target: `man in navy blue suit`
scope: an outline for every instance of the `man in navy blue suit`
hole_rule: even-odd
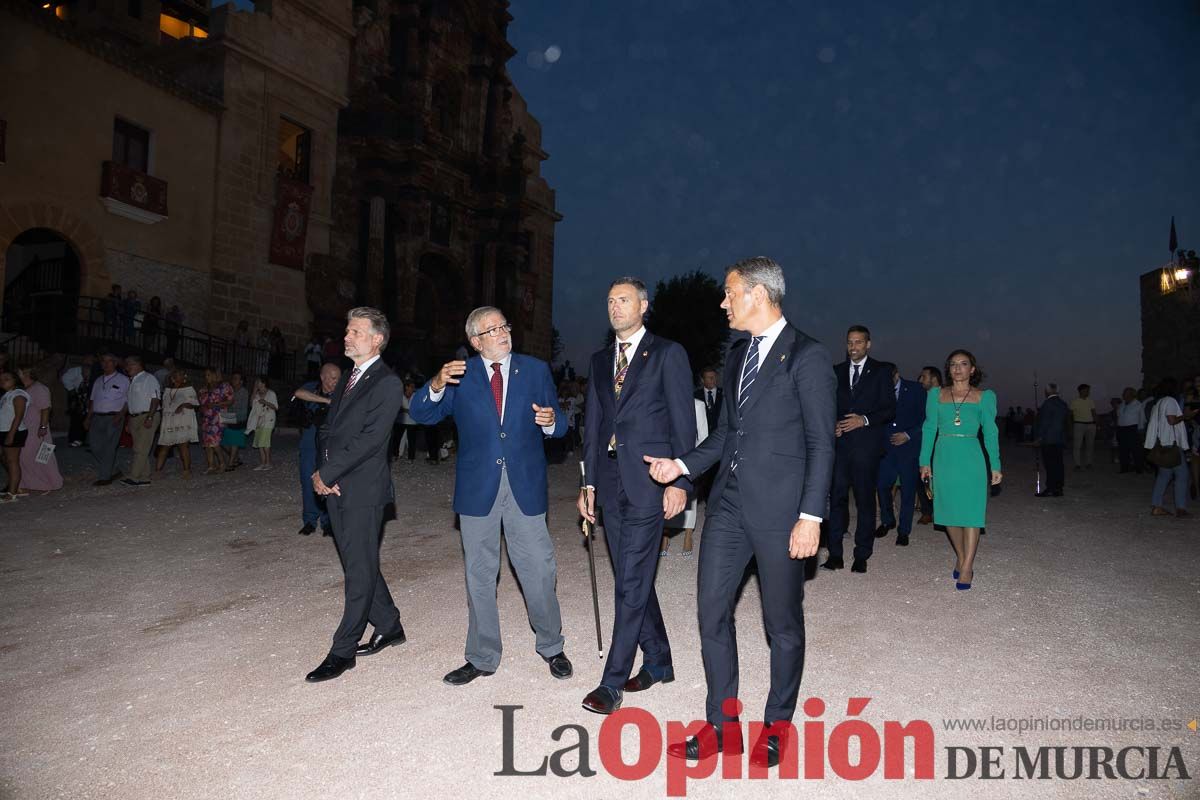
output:
[[[770,258],[754,257],[727,267],[723,302],[731,328],[751,334],[732,343],[725,361],[725,402],[717,430],[680,459],[646,457],[654,480],[666,482],[719,465],[708,504],[700,547],[697,602],[704,668],[707,683],[706,718],[711,726],[702,735],[668,745],[669,756],[696,760],[743,751],[739,734],[737,741],[722,741],[726,722],[737,721],[738,655],[734,617],[740,587],[751,560],[756,561],[764,624],[770,649],[770,687],[762,720],[769,726],[753,745],[749,765],[758,769],[777,765],[782,753],[796,754],[797,741],[792,724],[805,658],[804,589],[806,559],[816,554],[834,463],[835,382],[827,349],[794,327],[781,315],[785,284],[782,268]]]
[[[857,518],[855,532],[852,572],[865,573],[873,549],[876,514],[876,498],[879,464],[889,426],[895,415],[895,400],[891,378],[891,366],[868,356],[871,346],[870,332],[865,326],[855,325],[848,328],[846,344],[848,359],[834,367],[837,385],[836,455],[827,542],[829,557],[822,565],[827,570],[843,569],[843,538],[849,527],[849,494],[852,487],[855,495]]]
[[[578,500],[579,513],[594,524],[596,505],[602,509],[604,530],[614,573],[615,615],[610,649],[600,685],[583,699],[584,709],[606,715],[621,707],[624,692],[641,691],[674,679],[671,652],[654,585],[664,521],[682,511],[692,487],[687,477],[680,477],[664,487],[649,478],[643,460],[644,455],[675,457],[690,450],[696,439],[696,412],[691,390],[691,370],[686,352],[678,343],[648,333],[642,322],[649,304],[645,285],[636,278],[623,277],[612,282],[608,295],[608,315],[616,341],[592,356],[585,416],[584,460],[587,483]],[[643,653],[642,669],[630,678],[638,647]]]
[[[920,481],[918,464],[927,395],[920,383],[902,379],[898,367],[892,366],[892,377],[896,406],[895,417],[888,427],[884,455],[879,467],[878,490],[880,513],[880,525],[874,535],[880,539],[897,526],[897,519],[893,512],[892,489],[898,477],[900,482],[901,494],[896,545],[907,546],[912,529],[914,508]]]
[[[466,663],[444,676],[444,682],[455,687],[494,673],[499,665],[502,649],[496,594],[502,529],[509,556],[524,595],[530,623],[536,633],[536,649],[555,678],[566,679],[573,673],[571,662],[564,654],[560,607],[556,596],[556,559],[546,524],[547,478],[543,437],[561,438],[567,430],[565,416],[557,412],[557,393],[548,364],[535,358],[512,353],[511,327],[500,310],[486,305],[471,312],[465,324],[468,340],[481,357],[448,362],[411,400],[410,414],[417,424],[434,425],[449,416],[455,417],[459,442],[453,510],[458,513],[464,553],[469,618],[465,651]]]

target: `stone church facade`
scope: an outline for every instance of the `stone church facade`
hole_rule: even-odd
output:
[[[318,326],[333,329],[351,304],[381,306],[393,322],[392,352],[403,367],[428,373],[450,357],[465,340],[463,324],[470,309],[484,304],[500,307],[512,325],[516,349],[548,359],[551,351],[554,235],[555,195],[541,175],[541,131],[504,67],[515,51],[506,39],[508,0],[357,0],[354,10],[355,37],[350,62],[350,103],[340,114],[329,255],[312,256],[308,272],[308,300]]]

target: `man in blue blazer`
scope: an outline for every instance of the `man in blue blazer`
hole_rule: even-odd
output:
[[[512,353],[511,327],[500,310],[486,305],[471,312],[465,325],[470,344],[481,356],[448,362],[411,400],[410,414],[416,423],[430,426],[452,415],[455,419],[459,442],[453,510],[458,513],[464,553],[469,615],[464,665],[444,676],[444,683],[457,686],[494,673],[500,662],[502,647],[496,596],[502,526],[509,557],[524,594],[530,623],[536,633],[536,650],[549,665],[550,673],[561,680],[571,676],[573,667],[563,651],[560,608],[556,595],[556,559],[546,524],[547,476],[543,437],[562,437],[566,432],[566,417],[557,411],[557,393],[548,364],[538,359]]]
[[[621,277],[611,283],[607,300],[609,321],[614,332],[614,344],[595,353],[591,360],[585,417],[584,458],[587,485],[578,500],[579,513],[593,523],[597,504],[602,509],[604,530],[614,573],[615,613],[610,650],[600,685],[582,700],[585,710],[608,715],[621,706],[624,691],[644,691],[657,683],[674,680],[671,652],[654,585],[664,521],[682,511],[692,487],[686,476],[665,487],[650,479],[642,459],[646,455],[675,457],[694,447],[697,427],[689,359],[681,345],[648,332],[642,322],[649,305],[645,285],[637,278]],[[631,678],[635,657],[640,647],[644,659],[640,671]]]
[[[738,651],[733,620],[739,590],[751,559],[756,560],[764,623],[770,650],[770,688],[762,721],[770,725],[753,745],[749,765],[760,769],[778,764],[781,752],[797,752],[795,729],[791,726],[803,670],[805,650],[803,599],[805,561],[816,554],[834,466],[835,381],[830,355],[823,346],[788,323],[781,313],[785,284],[782,268],[770,258],[754,257],[727,268],[723,302],[732,329],[751,334],[733,343],[725,360],[724,403],[717,430],[679,459],[646,456],[652,478],[667,483],[683,475],[697,475],[720,463],[708,503],[700,547],[697,601],[703,660],[707,684],[706,718],[712,727],[702,735],[668,745],[669,756],[702,760],[719,752],[742,753],[742,740],[722,742],[724,723],[738,719]]]
[[[895,400],[891,378],[891,365],[868,356],[871,346],[870,332],[864,325],[854,325],[848,329],[846,342],[847,360],[834,367],[837,386],[836,459],[831,497],[827,544],[830,557],[821,566],[832,571],[843,568],[843,538],[849,529],[849,492],[854,491],[857,516],[851,572],[866,573],[868,560],[873,552],[879,463],[884,451],[885,436],[895,415]]]
[[[920,483],[918,459],[920,452],[922,426],[924,422],[927,394],[919,382],[902,379],[898,367],[892,366],[893,391],[895,396],[895,417],[888,426],[884,454],[880,464],[878,478],[878,492],[880,512],[880,525],[875,533],[876,538],[881,538],[898,525],[893,511],[892,488],[899,477],[901,496],[896,545],[907,546],[912,529],[914,506]]]

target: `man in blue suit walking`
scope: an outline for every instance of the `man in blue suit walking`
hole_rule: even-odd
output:
[[[645,285],[637,278],[623,277],[612,282],[606,300],[615,342],[592,355],[585,421],[584,454],[587,485],[577,502],[581,515],[594,523],[597,504],[602,509],[604,530],[614,573],[615,615],[611,644],[601,684],[583,699],[583,709],[607,715],[621,707],[624,692],[639,691],[674,680],[671,652],[654,585],[664,521],[682,511],[693,485],[685,475],[664,486],[649,478],[643,456],[677,457],[694,447],[697,427],[689,359],[681,345],[648,332],[642,322],[649,305]],[[644,657],[640,672],[630,677],[638,648]]]
[[[435,377],[413,396],[409,413],[417,424],[432,425],[449,416],[455,417],[459,443],[453,511],[458,512],[464,553],[469,616],[464,665],[446,674],[444,682],[455,687],[494,673],[499,665],[502,650],[496,594],[502,525],[508,553],[524,594],[530,623],[536,633],[536,648],[555,678],[568,679],[574,669],[564,653],[560,610],[556,594],[556,559],[546,524],[547,478],[543,441],[545,436],[560,438],[566,433],[566,418],[557,412],[557,394],[548,364],[538,359],[512,353],[511,327],[500,310],[486,305],[471,312],[465,326],[469,342],[481,357],[447,362]]]
[[[907,546],[912,529],[914,506],[920,481],[918,464],[927,395],[920,383],[902,379],[898,367],[893,365],[891,370],[896,409],[894,418],[888,426],[884,454],[879,468],[878,487],[880,524],[875,533],[876,538],[883,538],[891,530],[897,528],[897,520],[893,510],[892,489],[898,477],[901,488],[901,495],[896,545]]]

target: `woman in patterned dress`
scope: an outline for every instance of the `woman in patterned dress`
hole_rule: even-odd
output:
[[[220,368],[210,367],[205,370],[205,385],[198,393],[200,408],[200,439],[205,452],[207,466],[205,474],[223,471],[226,467],[225,456],[220,447],[223,429],[221,413],[230,407],[233,401],[233,389],[228,383],[224,382]]]

